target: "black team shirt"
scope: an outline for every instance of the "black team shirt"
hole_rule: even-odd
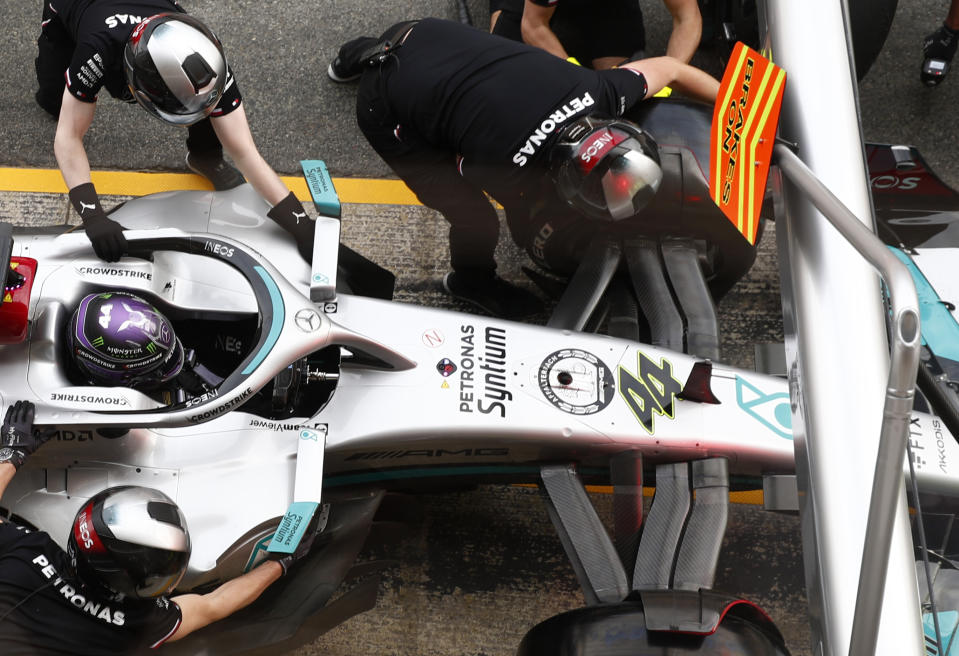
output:
[[[107,654],[134,654],[160,645],[172,635],[180,625],[181,617],[179,606],[167,599],[114,601],[103,598],[72,576],[67,555],[45,532],[31,532],[8,521],[0,524],[0,654],[6,656],[48,654],[80,655]]]

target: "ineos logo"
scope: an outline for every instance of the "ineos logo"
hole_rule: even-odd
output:
[[[90,534],[90,529],[87,520],[87,513],[84,512],[80,520],[79,527],[80,537],[85,548],[89,549],[93,547],[93,541]]]
[[[321,319],[316,311],[308,309],[302,309],[295,314],[295,324],[304,332],[314,332],[320,328],[321,323]]]
[[[871,180],[872,187],[876,189],[892,189],[907,190],[916,189],[921,178],[912,176],[899,178],[901,177],[886,174],[872,177]]]

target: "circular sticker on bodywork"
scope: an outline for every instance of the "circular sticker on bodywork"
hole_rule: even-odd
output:
[[[596,413],[608,406],[615,391],[612,373],[605,363],[591,353],[577,349],[563,349],[553,353],[544,360],[539,369],[538,378],[539,387],[547,400],[562,411],[572,414],[583,415]]]

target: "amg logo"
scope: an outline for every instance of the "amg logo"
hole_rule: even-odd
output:
[[[415,458],[435,458],[464,457],[503,457],[509,455],[509,449],[501,447],[490,447],[486,448],[468,448],[453,450],[440,448],[436,449],[417,449],[386,451],[362,452],[353,454],[347,457],[345,461]]]

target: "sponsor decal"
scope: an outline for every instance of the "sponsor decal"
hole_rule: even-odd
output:
[[[51,401],[58,402],[74,403],[96,405],[118,405],[125,406],[129,404],[128,399],[121,397],[116,397],[99,394],[92,394],[59,393],[55,392],[50,395]]]
[[[457,368],[454,362],[448,358],[444,358],[438,362],[436,366],[437,371],[445,378],[453,374]]]
[[[946,454],[946,446],[942,423],[938,418],[933,418],[932,423],[933,432],[935,439],[935,443],[937,451],[936,458],[936,464],[942,473],[948,473],[948,468]]]
[[[90,267],[77,267],[77,273],[86,276],[109,276],[113,278],[134,278],[140,280],[153,280],[153,274],[148,271],[141,271],[137,269],[123,269],[119,267],[92,266]]]
[[[209,410],[187,417],[189,422],[198,423],[210,419],[241,405],[247,398],[253,394],[253,389],[248,387],[238,395],[215,407]],[[197,398],[202,400],[211,393],[207,393],[202,396]],[[191,399],[191,401],[196,401],[196,399]]]
[[[327,314],[337,313],[338,306],[337,302],[326,302],[323,306],[323,312]]]
[[[298,431],[305,427],[302,424],[271,421],[255,418],[250,420],[248,425],[252,428],[264,429],[274,431]]]
[[[617,384],[620,395],[641,425],[652,436],[655,431],[655,415],[674,418],[674,404],[676,395],[682,391],[682,384],[672,376],[672,363],[662,357],[658,365],[642,352],[637,351],[637,371],[635,375],[622,366],[617,367]]]
[[[468,457],[500,457],[509,455],[509,449],[504,447],[488,447],[486,448],[473,448],[451,449],[438,448],[434,449],[403,449],[387,451],[359,452],[346,457],[345,461],[370,460],[387,460],[409,458],[429,458]]]
[[[105,18],[104,21],[107,27],[111,29],[121,26],[130,26],[140,24],[144,17],[130,14],[114,14]]]
[[[461,325],[459,369],[459,412],[470,413],[494,414],[502,418],[506,417],[507,403],[512,401],[513,397],[506,384],[507,377],[506,360],[507,350],[506,331],[503,327],[487,326],[484,330],[478,347],[475,341],[478,336],[474,325]]]
[[[513,156],[512,161],[520,167],[524,166],[550,136],[568,120],[582,113],[588,108],[594,105],[594,100],[588,92],[581,97],[570,99],[560,107],[548,115],[535,130],[527,138],[525,142]]]
[[[578,153],[579,159],[579,165],[582,172],[588,174],[603,157],[614,147],[626,139],[626,134],[614,134],[605,128],[589,142],[582,144]]]
[[[77,431],[61,429],[53,432],[53,439],[60,441],[75,441],[79,442],[92,441],[94,440],[94,432],[91,430],[79,430]]]
[[[548,221],[540,229],[533,239],[531,250],[534,257],[538,259],[540,262],[545,263],[545,247],[548,240],[555,230]]]
[[[118,610],[107,604],[95,599],[88,599],[75,588],[64,580],[53,565],[49,561],[45,555],[41,554],[33,558],[31,562],[39,569],[42,576],[51,581],[54,589],[64,597],[72,605],[93,617],[112,625],[121,626],[125,625],[125,614],[124,610]]]
[[[921,178],[915,176],[901,177],[893,175],[885,174],[871,177],[871,185],[873,189],[885,189],[908,190],[916,189]]]
[[[242,352],[242,341],[231,335],[216,334],[214,345],[216,349],[225,352],[239,354]]]
[[[608,366],[591,353],[577,349],[563,349],[550,354],[540,366],[538,376],[540,390],[549,402],[564,412],[577,415],[593,414],[606,408],[612,399],[615,389],[612,373]]]
[[[928,465],[928,461],[926,455],[919,452],[925,450],[919,438],[924,434],[917,417],[911,417],[909,429],[909,454],[914,468],[918,471],[922,471],[926,469]]]
[[[222,243],[208,240],[204,242],[204,250],[221,256],[227,258],[232,258],[235,249]]]
[[[435,348],[445,344],[445,337],[442,332],[436,329],[428,329],[422,333],[421,339],[424,345],[430,348]]]
[[[767,394],[741,377],[736,376],[736,395],[737,403],[742,410],[781,437],[787,439],[792,439],[792,418],[789,393],[785,392]]]

